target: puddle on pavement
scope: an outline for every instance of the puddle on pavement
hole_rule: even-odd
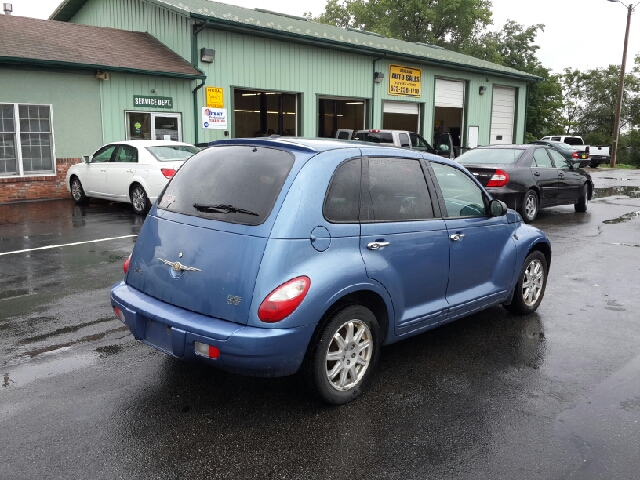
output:
[[[614,196],[627,196],[631,198],[640,198],[640,187],[626,186],[613,186],[615,187],[598,188],[594,188],[593,199],[604,198]]]
[[[78,355],[53,357],[44,362],[35,363],[31,362],[13,367],[5,367],[9,371],[4,373],[3,387],[18,387],[42,378],[51,377],[70,372],[87,366],[95,362],[97,356],[94,354],[82,354]]]
[[[60,328],[48,333],[30,337],[21,340],[17,343],[24,345],[25,344],[34,343],[51,338],[52,337],[75,332],[83,328],[94,325],[107,322],[116,321],[116,319],[111,317],[106,317],[99,319],[83,323],[76,325],[64,327]]]
[[[631,212],[621,216],[614,219],[606,220],[602,222],[605,224],[617,224],[621,223],[638,218],[640,218],[640,211],[634,211],[636,212]]]
[[[102,355],[100,356],[107,356],[116,354],[120,352],[122,348],[120,345],[107,345],[109,346],[104,346],[96,348],[96,351]]]

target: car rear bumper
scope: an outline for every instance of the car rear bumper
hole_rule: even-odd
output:
[[[238,324],[200,314],[168,304],[147,295],[133,288],[122,281],[113,286],[111,290],[111,305],[121,310],[125,318],[124,322],[129,328],[135,338],[169,355],[188,361],[200,361],[224,370],[247,375],[273,377],[293,374],[300,368],[309,342],[315,329],[315,325],[287,329],[259,328]],[[196,354],[194,345],[195,341],[216,347],[220,350],[220,357],[214,360]]]
[[[519,212],[521,211],[522,204],[524,196],[524,193],[519,191],[508,188],[501,187],[497,188],[485,188],[493,198],[502,201],[506,204],[508,208],[513,209]]]

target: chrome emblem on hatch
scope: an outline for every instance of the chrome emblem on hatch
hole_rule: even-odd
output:
[[[159,258],[157,259],[166,265],[167,265],[171,267],[173,271],[177,272],[192,271],[196,271],[200,272],[202,270],[197,268],[184,265],[177,261],[173,262]]]

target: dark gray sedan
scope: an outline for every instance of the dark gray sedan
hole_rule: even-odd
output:
[[[585,212],[593,191],[593,183],[590,175],[573,163],[564,158],[561,154],[545,146],[530,144],[528,145],[496,145],[476,148],[460,156],[457,161],[470,171],[494,198],[504,201],[508,206],[520,212],[525,222],[529,223],[534,221],[540,209],[557,205],[574,204],[576,212]]]

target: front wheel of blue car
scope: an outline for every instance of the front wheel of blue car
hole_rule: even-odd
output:
[[[378,360],[381,343],[380,329],[376,318],[368,308],[358,305],[351,305],[340,310],[329,319],[316,337],[316,343],[311,347],[305,368],[305,376],[308,384],[312,391],[326,402],[337,405],[347,403],[360,395],[370,382]]]
[[[510,312],[516,314],[525,315],[534,312],[539,306],[544,296],[546,285],[548,267],[546,257],[539,251],[533,251],[526,258],[520,273],[515,289],[511,304],[503,306]]]

